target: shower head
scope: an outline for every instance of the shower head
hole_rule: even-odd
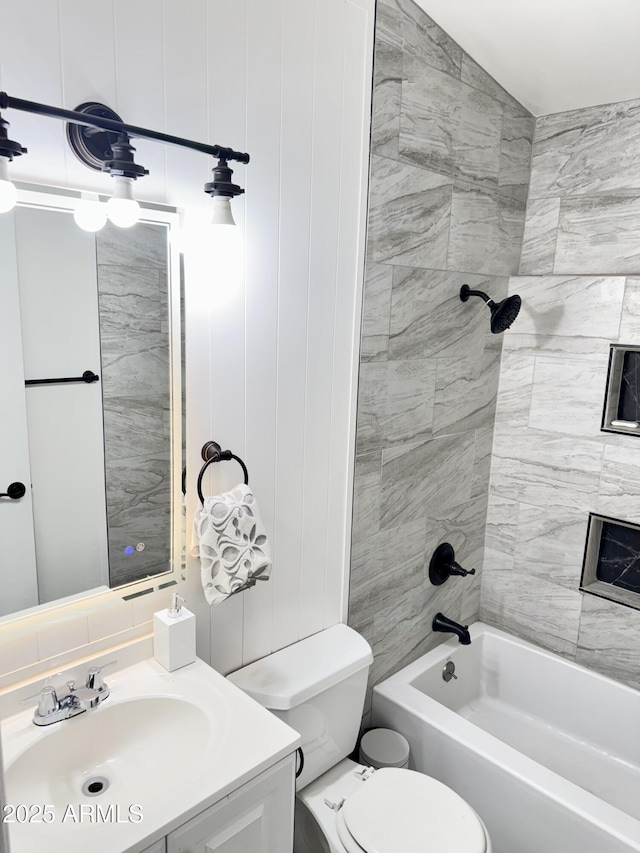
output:
[[[470,289],[466,284],[461,287],[460,294],[461,301],[466,302],[470,296],[477,296],[483,299],[490,310],[491,316],[490,327],[492,333],[497,334],[501,333],[510,327],[517,317],[521,307],[521,299],[519,295],[515,294],[496,304],[487,294],[482,291]]]

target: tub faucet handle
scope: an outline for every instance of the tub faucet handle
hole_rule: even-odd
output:
[[[452,575],[462,576],[475,575],[476,571],[474,568],[468,570],[463,568],[455,559],[455,553],[453,548],[450,544],[445,542],[440,544],[435,550],[431,558],[429,566],[429,576],[430,582],[434,585],[441,585]]]

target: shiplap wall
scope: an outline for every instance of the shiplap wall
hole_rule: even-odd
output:
[[[275,563],[273,579],[209,612],[198,586],[198,563],[189,561],[188,604],[198,615],[198,653],[225,672],[344,619],[347,584],[357,345],[360,306],[368,152],[374,0],[104,0],[22,0],[18,5],[1,0],[0,86],[12,95],[71,108],[93,99],[109,104],[128,122],[251,152],[251,165],[236,167],[234,178],[246,189],[246,196],[234,201],[234,214],[246,237],[246,287],[224,306],[207,302],[208,267],[187,256],[187,421],[190,520],[195,509],[194,488],[201,444],[212,437],[244,458],[273,544]],[[12,165],[12,175],[21,180],[109,191],[110,179],[80,166],[65,144],[64,124],[10,111],[11,135],[29,148],[29,154]],[[207,201],[201,189],[212,165],[204,155],[136,140],[137,157],[152,173],[137,184],[138,197],[196,211]],[[232,485],[238,474],[230,462],[212,474],[206,488],[214,490]]]

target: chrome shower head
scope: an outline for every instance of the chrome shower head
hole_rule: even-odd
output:
[[[490,310],[491,314],[490,328],[492,333],[497,334],[501,333],[510,327],[517,317],[521,307],[521,299],[519,295],[515,294],[496,304],[484,291],[470,289],[466,284],[461,287],[460,294],[461,301],[466,302],[470,296],[477,296],[484,300]]]

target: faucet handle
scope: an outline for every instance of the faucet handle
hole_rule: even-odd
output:
[[[102,673],[107,668],[117,664],[118,660],[114,660],[99,667],[93,666],[88,669],[86,680],[86,687],[100,692],[106,689]]]
[[[55,688],[45,684],[39,692],[31,695],[22,700],[22,704],[26,704],[35,699],[38,699],[38,707],[36,713],[40,718],[48,715],[59,709],[59,703]]]

